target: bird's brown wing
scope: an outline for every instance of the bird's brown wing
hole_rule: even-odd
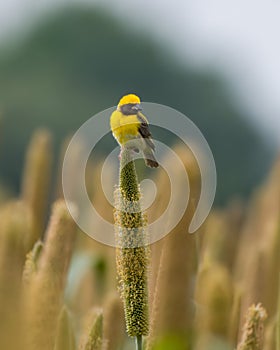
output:
[[[141,124],[140,123],[139,131],[140,135],[144,138],[148,146],[153,150],[155,150],[155,146],[151,138],[152,137],[147,120],[143,114],[139,112],[137,114],[138,120],[139,120]]]

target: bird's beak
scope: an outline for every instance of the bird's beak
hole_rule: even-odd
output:
[[[132,109],[135,111],[141,111],[142,109],[141,105],[139,104],[134,104],[136,105],[132,106]]]

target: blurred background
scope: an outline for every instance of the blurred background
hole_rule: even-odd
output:
[[[271,164],[279,146],[279,133],[280,129],[279,72],[280,49],[277,43],[280,24],[276,16],[280,9],[280,4],[274,1],[225,3],[221,0],[212,1],[209,7],[203,1],[187,2],[177,0],[163,4],[157,0],[150,2],[146,0],[130,2],[126,0],[102,1],[55,1],[12,0],[0,2],[0,184],[13,193],[18,193],[25,149],[32,133],[37,127],[47,127],[52,131],[56,148],[85,121],[94,114],[116,104],[121,96],[130,91],[140,95],[143,101],[155,102],[170,106],[186,114],[201,129],[213,152],[218,172],[218,183],[216,204],[221,205],[234,195],[246,197],[263,178]],[[114,143],[113,138],[108,138],[108,142]]]
[[[83,0],[5,0],[0,3],[0,349],[62,350],[87,349],[134,349],[134,342],[125,335],[123,305],[116,290],[123,291],[128,276],[127,286],[136,305],[123,299],[125,307],[131,305],[136,323],[141,325],[143,318],[137,311],[143,307],[147,323],[147,303],[150,311],[147,350],[217,350],[248,349],[243,345],[255,343],[250,348],[274,350],[279,348],[280,298],[279,288],[280,244],[280,159],[277,155],[280,144],[280,90],[279,1],[224,2],[220,0],[189,2],[177,0],[166,2],[142,0],[87,1]],[[200,192],[200,174],[198,165],[187,148],[178,143],[173,147],[188,172],[191,188],[189,205],[181,220],[171,233],[144,251],[129,255],[93,240],[77,228],[63,200],[57,200],[50,211],[50,202],[62,197],[61,180],[61,165],[69,137],[93,115],[117,104],[120,96],[133,91],[144,101],[167,105],[185,114],[199,127],[210,145],[216,162],[218,179],[216,205],[196,235],[185,234]],[[97,158],[87,163],[86,182],[89,196],[101,218],[113,223],[113,211],[103,192],[101,177],[102,159],[117,145],[109,131],[108,114],[108,133],[96,147]],[[167,206],[171,192],[168,174],[161,168],[153,172],[158,191],[154,202],[147,212],[149,224],[161,216]],[[181,169],[173,166],[178,192],[185,186]],[[72,155],[73,174],[78,167],[82,146],[78,144]],[[154,135],[170,147],[172,132],[160,131]],[[93,221],[92,234],[108,235],[101,222]],[[105,181],[112,193],[115,182],[113,166]],[[136,228],[122,222],[119,231]],[[151,235],[166,229],[158,223]],[[169,215],[177,218],[177,206]],[[175,204],[185,201],[182,195]],[[86,211],[79,205],[80,212],[84,215]]]

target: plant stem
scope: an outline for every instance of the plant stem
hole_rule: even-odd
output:
[[[136,350],[142,350],[142,336],[140,335],[141,336],[136,336],[135,339],[136,346]]]
[[[277,310],[278,308],[276,315],[277,313],[276,328],[276,349],[279,350],[280,350],[280,284],[279,282],[278,297],[278,305]],[[280,283],[280,279],[279,277],[279,281]]]

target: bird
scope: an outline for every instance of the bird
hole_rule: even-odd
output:
[[[134,94],[127,94],[120,99],[116,109],[111,115],[110,120],[110,126],[113,135],[121,147],[121,148],[126,147],[138,153],[142,151],[146,166],[153,168],[157,168],[159,165],[154,155],[155,147],[149,127],[148,121],[142,112],[141,102],[139,97]]]

